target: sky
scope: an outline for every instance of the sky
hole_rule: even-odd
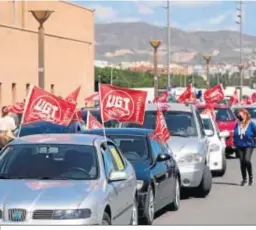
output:
[[[191,0],[187,1],[174,1],[170,0],[170,16],[171,26],[188,31],[207,30],[207,31],[226,30],[239,30],[239,26],[236,22],[236,13],[237,3],[234,1],[195,1]],[[97,10],[94,15],[96,15],[95,22],[98,23],[127,22],[145,22],[159,26],[165,26],[167,22],[166,17],[166,12],[165,8],[167,4],[167,1],[144,1],[140,0],[122,1],[97,1],[74,1],[74,3]],[[256,1],[247,1],[243,3],[243,32],[247,34],[256,35],[256,18],[255,14],[256,10]]]

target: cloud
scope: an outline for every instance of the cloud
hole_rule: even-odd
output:
[[[141,21],[141,19],[136,17],[128,17],[126,18],[122,18],[118,19],[118,22],[125,22],[123,23],[128,22],[137,22]]]
[[[176,7],[174,6],[181,7],[190,7],[207,6],[213,4],[215,4],[219,2],[217,1],[207,1],[203,0],[199,1],[189,0],[179,0],[175,1],[170,1],[170,7]],[[134,0],[132,1],[142,4],[142,2],[144,6],[147,7],[151,9],[153,9],[157,7],[162,7],[167,5],[167,1],[156,1],[138,0]]]
[[[235,22],[232,21],[232,19],[230,23],[230,17],[231,19],[233,15],[233,11],[228,11],[220,15],[217,15],[206,20],[202,20],[191,23],[186,25],[185,28],[187,30],[193,31],[206,30],[210,31],[223,30],[235,30],[236,27]]]
[[[95,9],[95,13],[98,20],[102,21],[103,20],[112,20],[116,18],[117,18],[117,12],[111,7],[106,7],[98,4],[94,4],[89,6],[90,8]]]
[[[138,13],[143,14],[150,14],[154,13],[153,9],[150,9],[152,8],[145,6],[147,5],[143,5],[143,3],[136,3],[136,5]]]

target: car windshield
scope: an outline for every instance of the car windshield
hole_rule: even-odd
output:
[[[176,111],[163,111],[167,125],[171,135],[174,136],[186,136],[184,137],[191,136],[197,136],[197,131],[194,118],[192,113],[190,112]],[[146,111],[145,116],[144,123],[142,126],[137,124],[130,123],[124,124],[121,126],[128,127],[135,127],[140,128],[138,127],[150,129],[155,129],[156,113],[155,111]]]
[[[28,144],[24,145],[9,145],[0,156],[0,179],[47,179],[51,180],[60,179],[83,180],[92,180],[97,178],[98,174],[98,166],[97,155],[93,146],[81,145],[51,144]]]
[[[214,134],[214,130],[211,120],[208,118],[202,118],[203,125],[205,130],[211,130]]]
[[[245,108],[235,108],[234,111],[235,114],[238,114],[241,109],[245,109],[248,110],[248,111],[251,116],[251,118],[256,119],[256,107],[254,108],[249,108],[243,107]]]
[[[144,136],[120,135],[108,135],[109,138],[114,141],[119,148],[127,159],[132,161],[143,160],[147,159],[148,157],[148,152],[147,148],[146,139]]]
[[[226,108],[214,108],[216,120],[218,122],[223,122],[234,121],[236,120],[235,116],[231,110],[232,109]],[[204,108],[200,108],[198,110],[201,112],[206,109]]]

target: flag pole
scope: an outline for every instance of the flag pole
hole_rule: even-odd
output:
[[[102,103],[101,100],[101,90],[100,89],[101,83],[98,83],[98,89],[99,93],[98,91],[99,96],[100,112],[102,122],[103,130],[103,134],[105,138],[106,142],[107,140],[105,126],[103,119]]]
[[[89,130],[88,125],[88,124],[90,113],[89,109],[87,112],[86,125],[87,130]]]
[[[18,131],[17,138],[19,138],[21,131],[24,120],[25,113],[28,106],[28,102],[29,103],[32,92],[32,91],[34,87],[35,86],[31,85],[30,84],[29,91],[28,95],[27,95],[25,100],[24,111],[23,110],[21,121],[19,125],[19,129]]]

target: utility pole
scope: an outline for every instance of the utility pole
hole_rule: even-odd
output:
[[[242,19],[243,15],[242,1],[239,1],[236,9],[237,11],[237,18],[236,22],[239,26],[239,30],[240,46],[240,60],[239,67],[240,85],[240,100],[241,100],[243,96],[242,92],[243,84],[243,17]]]
[[[171,41],[171,35],[170,18],[170,2],[171,1],[167,0],[167,5],[166,7],[162,7],[166,10],[167,24],[167,65],[168,81],[168,89],[170,89],[171,85],[171,73],[170,69],[171,55],[170,45]]]

